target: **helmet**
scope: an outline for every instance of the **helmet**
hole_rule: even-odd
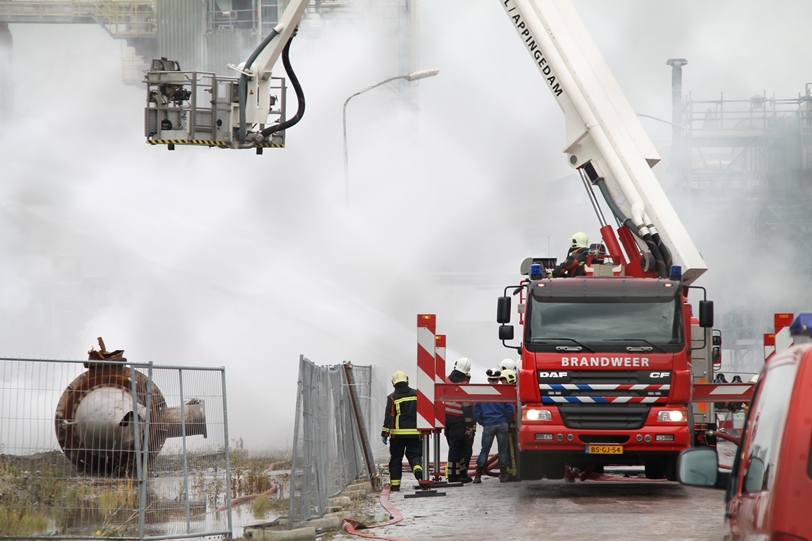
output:
[[[516,373],[512,370],[506,369],[501,371],[500,379],[504,379],[506,383],[511,384],[516,384]]]
[[[500,370],[513,370],[515,371],[517,364],[516,360],[509,358],[504,358],[499,364]]]
[[[404,382],[408,383],[408,375],[404,372],[399,370],[394,372],[391,380],[393,386],[399,383]]]
[[[471,364],[468,358],[460,358],[455,362],[454,366],[454,370],[461,372],[467,376],[470,375]]]
[[[579,248],[588,246],[588,238],[586,234],[582,232],[575,232],[571,237],[571,248]]]

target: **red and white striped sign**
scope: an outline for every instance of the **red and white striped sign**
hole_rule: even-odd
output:
[[[764,358],[765,362],[770,359],[773,354],[774,354],[776,349],[775,344],[775,333],[766,333],[763,335],[764,353]]]
[[[440,384],[444,383],[444,377],[446,373],[445,363],[446,353],[446,335],[436,335],[435,350],[435,384]],[[445,406],[443,402],[435,400],[435,428],[438,429],[444,428],[445,412]]]
[[[435,400],[440,401],[490,402],[515,402],[517,398],[516,384],[462,384],[444,383],[435,385]]]
[[[433,430],[435,426],[435,411],[434,407],[435,395],[435,345],[436,316],[432,314],[419,314],[417,320],[417,426],[417,430]]]
[[[782,313],[773,315],[773,324],[775,328],[775,340],[773,343],[773,354],[786,349],[792,345],[794,341],[792,335],[789,331],[789,327],[796,314]],[[764,361],[767,362],[773,355],[768,355],[770,356],[764,357]],[[765,346],[765,354],[767,348]]]
[[[693,400],[701,402],[725,402],[729,401],[736,402],[751,402],[753,391],[755,385],[752,383],[695,383],[693,386]]]

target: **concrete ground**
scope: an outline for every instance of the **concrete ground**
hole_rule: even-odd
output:
[[[675,482],[646,480],[635,477],[620,478],[616,481],[553,481],[547,480],[501,484],[497,478],[485,478],[481,484],[438,489],[444,496],[406,498],[407,494],[415,494],[416,482],[406,475],[402,492],[390,494],[389,501],[404,517],[396,524],[364,531],[381,538],[415,541],[441,540],[452,541],[529,540],[666,541],[720,540],[723,536],[724,512],[724,491],[683,486]],[[365,502],[369,513],[380,518],[379,523],[389,519],[388,514],[381,505],[377,494]],[[735,447],[724,442],[720,447],[721,463],[731,464]],[[330,539],[346,540],[359,538],[347,533],[338,533]],[[642,470],[624,469],[613,473],[642,474]]]

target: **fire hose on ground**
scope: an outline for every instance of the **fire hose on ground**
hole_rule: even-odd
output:
[[[378,539],[388,541],[409,541],[401,538],[387,537],[359,531],[360,530],[368,530],[393,525],[403,520],[402,514],[391,503],[389,499],[390,491],[390,485],[388,484],[383,487],[380,498],[381,505],[389,512],[390,518],[388,521],[371,525],[367,525],[351,519],[342,519],[341,529],[350,534],[369,539]],[[494,475],[489,472],[490,468],[498,464],[498,454],[493,454],[488,457],[484,471],[489,475]],[[440,472],[445,474],[445,463],[440,465]],[[409,467],[408,463],[404,463],[405,470],[408,471]],[[428,465],[433,469],[433,462]]]

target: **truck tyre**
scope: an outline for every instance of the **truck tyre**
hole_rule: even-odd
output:
[[[666,477],[666,463],[659,461],[652,461],[650,462],[646,462],[644,466],[645,468],[645,474],[646,478],[651,479],[661,479]]]
[[[518,458],[518,475],[521,480],[536,480],[541,479],[543,474],[542,467],[542,459],[540,455],[525,451],[520,451]]]
[[[565,475],[565,463],[563,459],[547,458],[542,463],[542,471],[543,477],[552,480],[556,480],[563,479]]]
[[[675,455],[673,458],[669,458],[667,462],[666,472],[666,476],[667,480],[672,481],[678,481],[678,467],[679,455]]]

